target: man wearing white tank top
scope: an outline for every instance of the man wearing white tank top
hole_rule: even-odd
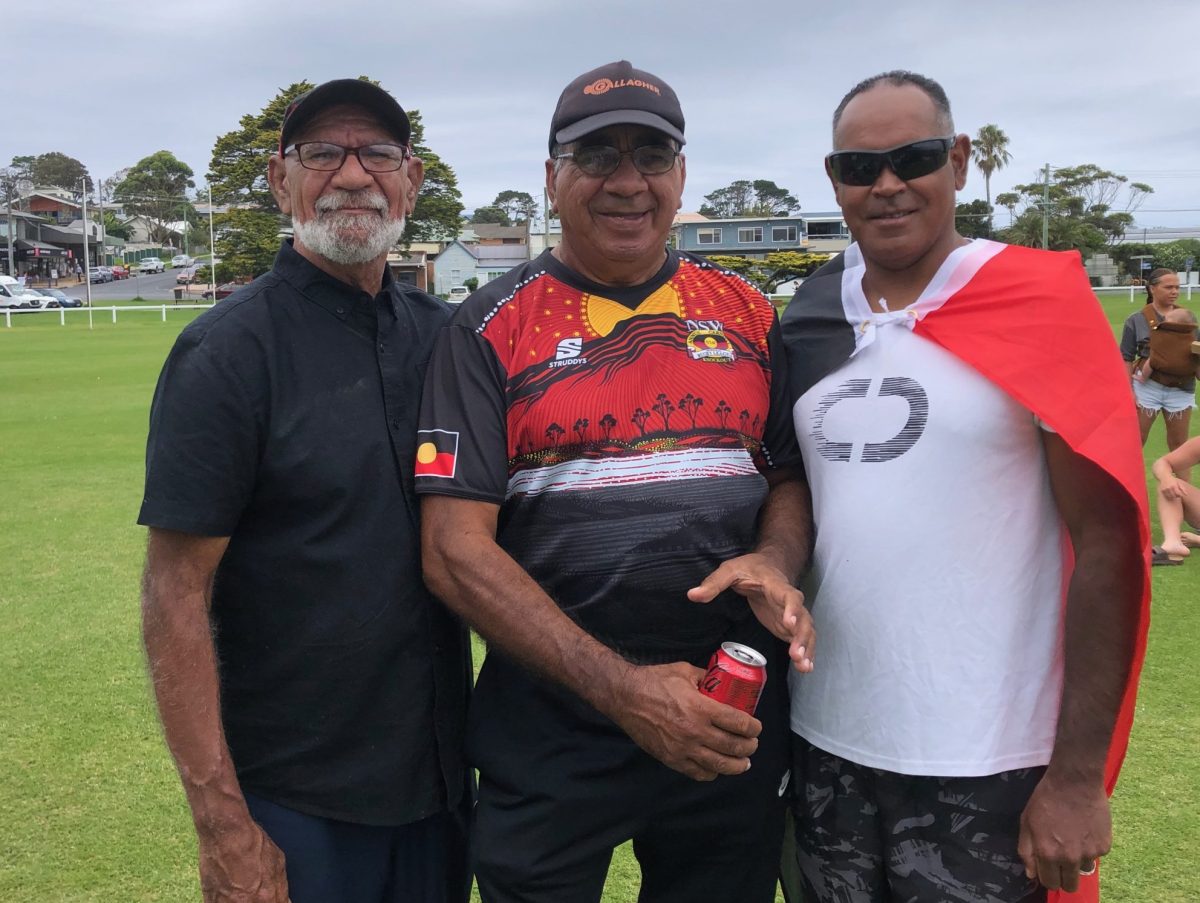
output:
[[[1146,584],[1144,491],[1136,425],[1115,343],[1076,257],[961,238],[954,225],[956,190],[963,188],[972,151],[968,136],[954,133],[947,96],[936,82],[910,72],[891,72],[862,83],[848,94],[834,115],[834,148],[825,165],[855,244],[807,281],[784,316],[796,429],[813,493],[816,539],[808,595],[820,647],[812,674],[791,674],[797,855],[805,901],[1023,901],[1096,899],[1095,864],[1112,844],[1108,797],[1127,738],[1136,674],[1144,647]],[[1068,333],[1041,327],[1073,323]]]

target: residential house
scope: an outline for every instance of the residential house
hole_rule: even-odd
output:
[[[840,213],[819,212],[801,215],[712,219],[693,213],[677,214],[673,228],[676,248],[703,256],[726,255],[762,259],[769,253],[783,251],[830,253],[842,250],[851,242],[848,230]]]
[[[82,203],[76,200],[72,193],[59,188],[38,188],[22,196],[19,201],[20,206],[28,212],[60,224],[68,224],[82,216]]]
[[[421,251],[413,251],[406,252],[394,250],[387,255],[387,264],[397,282],[409,284],[423,291],[428,291],[428,266],[427,255]]]
[[[437,257],[434,266],[434,286],[432,290],[434,294],[447,295],[452,287],[463,286],[466,280],[475,277],[478,259],[474,249],[458,239],[449,243]]]

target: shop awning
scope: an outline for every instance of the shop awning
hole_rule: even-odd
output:
[[[13,246],[18,250],[26,252],[26,257],[47,258],[66,258],[73,257],[72,252],[53,244],[32,240],[16,239]]]

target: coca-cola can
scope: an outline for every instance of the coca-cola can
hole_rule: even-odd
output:
[[[766,659],[761,653],[740,643],[725,642],[711,657],[707,671],[700,684],[700,690],[704,695],[753,715],[766,681]]]

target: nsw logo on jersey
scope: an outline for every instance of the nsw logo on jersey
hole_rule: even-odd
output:
[[[689,320],[685,322],[689,331],[686,341],[686,348],[691,358],[699,361],[722,362],[733,362],[736,358],[736,353],[731,343],[724,333],[722,322],[717,320]]]
[[[549,362],[548,367],[552,369],[560,367],[587,364],[587,357],[581,357],[583,341],[582,337],[573,337],[560,340],[557,345],[555,355],[555,360]]]
[[[451,478],[455,475],[457,459],[459,432],[435,429],[418,431],[416,458],[414,474],[418,477],[428,477]]]

